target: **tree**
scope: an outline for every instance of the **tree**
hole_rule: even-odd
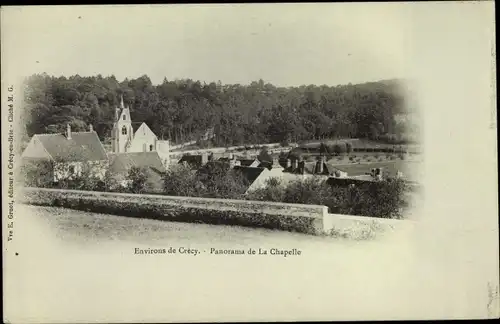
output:
[[[273,162],[273,158],[271,156],[268,152],[267,148],[263,148],[258,155],[257,158],[260,162],[267,162],[271,163]]]
[[[174,166],[168,170],[164,176],[164,194],[174,196],[198,196],[203,195],[205,188],[201,182],[199,182],[195,175],[192,173],[191,169],[181,164]]]
[[[195,80],[188,79],[171,81],[165,78],[161,84],[153,85],[147,74],[135,79],[126,79],[120,82],[115,77],[91,76],[52,77],[46,74],[35,74],[25,80],[25,110],[22,117],[27,121],[26,130],[28,136],[39,133],[64,131],[68,122],[74,124],[75,129],[87,129],[91,122],[101,138],[108,137],[114,120],[114,111],[122,94],[126,105],[130,106],[133,120],[146,123],[161,138],[177,142],[200,139],[209,129],[214,128],[212,144],[218,146],[229,146],[237,144],[248,144],[297,141],[315,139],[356,137],[377,138],[386,134],[400,133],[411,127],[403,117],[398,123],[394,118],[404,113],[406,104],[400,80],[336,86],[317,86],[313,85],[285,88],[276,87],[261,80],[253,82],[249,85],[225,85],[213,82],[207,85]]]
[[[148,174],[146,168],[142,167],[137,167],[133,166],[135,167],[130,168],[126,179],[129,181],[128,188],[128,190],[132,192],[133,193],[143,193],[147,192]]]
[[[350,142],[346,142],[346,153],[349,154],[353,151],[353,148],[351,143]]]
[[[36,187],[47,188],[53,186],[53,165],[50,161],[46,160],[24,159],[21,162],[19,173],[24,185],[28,187]]]
[[[333,152],[337,155],[339,155],[346,152],[346,145],[343,143],[335,143],[333,147]]]

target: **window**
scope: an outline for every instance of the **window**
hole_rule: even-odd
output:
[[[149,147],[151,152],[152,150],[153,152],[153,145],[151,145]]]
[[[126,135],[127,133],[127,131],[126,126],[123,126],[122,129],[122,135]]]
[[[126,120],[126,115],[124,113],[123,118],[123,120]]]

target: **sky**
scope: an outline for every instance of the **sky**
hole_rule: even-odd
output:
[[[295,86],[304,84],[331,85],[372,81],[396,78],[414,79],[423,70],[436,71],[425,63],[441,55],[452,63],[455,55],[451,47],[458,45],[463,50],[476,44],[485,44],[491,40],[492,5],[475,2],[439,2],[411,3],[395,3],[247,4],[103,6],[56,6],[2,7],[2,65],[17,75],[28,75],[45,72],[51,75],[71,76],[114,75],[120,80],[148,75],[154,84],[161,83],[165,77],[170,80],[186,78],[207,82],[238,83],[245,84],[261,79],[279,86]]]
[[[411,6],[403,4],[262,4],[200,5],[84,6],[32,7],[10,7],[2,12],[2,37],[12,44],[8,49],[16,59],[18,71],[24,75],[45,72],[51,75],[115,75],[119,80],[138,77],[147,74],[156,85],[164,79],[189,78],[207,82],[216,81],[246,84],[260,79],[278,85],[324,84],[333,85],[403,77],[407,77],[408,41],[411,30]]]

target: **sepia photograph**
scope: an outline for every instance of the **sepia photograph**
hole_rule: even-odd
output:
[[[452,34],[457,37],[441,47],[463,46],[473,33],[457,36],[465,27],[481,32],[469,57],[484,57],[485,65],[463,69],[470,83],[484,79],[481,97],[495,102],[494,3],[400,3],[384,3],[67,6],[2,7],[2,204],[4,212],[4,321],[12,323],[99,322],[253,321],[490,318],[499,316],[498,251],[496,164],[496,134],[496,105],[486,102],[469,121],[470,129],[450,130],[466,121],[462,107],[441,106],[440,100],[454,92],[443,86],[438,94],[435,85],[448,66],[430,67],[435,44]],[[484,208],[482,222],[466,236],[453,234],[464,222],[439,220],[433,214],[468,213],[469,204]],[[461,253],[460,262],[470,264],[465,254],[479,258],[478,246],[483,246],[482,272],[465,284],[463,279],[470,271],[453,259]],[[473,190],[478,196],[452,194],[461,176],[464,190]],[[476,241],[475,247],[445,239],[445,235]],[[452,27],[428,34],[446,16]],[[441,56],[451,66],[462,57]],[[463,167],[473,162],[476,179]],[[473,143],[460,142],[469,131]],[[451,84],[461,78],[446,72]],[[473,189],[481,178],[484,192]],[[463,283],[450,289],[446,280]],[[470,152],[471,159],[451,155]],[[467,11],[469,15],[459,24],[457,18]],[[431,95],[443,95],[429,104]],[[482,128],[476,120],[487,120]],[[452,200],[463,207],[451,207]]]

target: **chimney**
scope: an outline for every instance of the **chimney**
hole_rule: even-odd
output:
[[[301,160],[298,164],[299,173],[302,174],[304,174],[305,168],[305,161]]]
[[[295,171],[298,167],[298,160],[295,158],[291,160],[291,167],[292,171]]]
[[[68,140],[71,140],[72,138],[72,133],[70,124],[67,124],[67,131],[66,135]]]
[[[377,180],[382,180],[383,176],[383,168],[379,168],[377,169],[378,173],[377,176]]]
[[[320,174],[324,173],[323,172],[323,156],[321,156],[319,160],[316,163],[315,173]]]
[[[207,164],[208,160],[208,153],[204,152],[203,154],[202,152],[202,156],[201,160],[202,160],[201,162],[202,166],[206,164]]]
[[[91,123],[89,126],[89,132],[94,132],[93,127],[93,126]]]

